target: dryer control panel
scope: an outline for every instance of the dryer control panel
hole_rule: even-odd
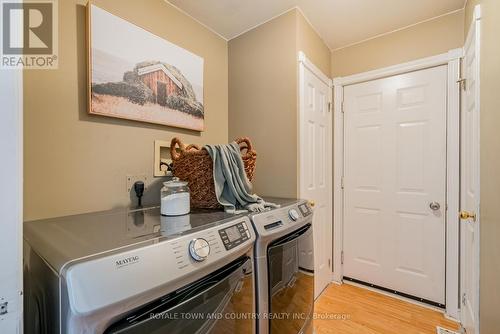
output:
[[[254,214],[250,216],[253,224],[258,236],[261,238],[267,238],[265,237],[280,235],[288,233],[307,223],[312,222],[313,210],[306,200],[298,200],[294,203],[291,203],[285,206],[272,210]]]
[[[306,217],[312,214],[313,213],[311,207],[307,204],[309,203],[303,203],[299,205],[298,206],[298,207],[303,216]]]

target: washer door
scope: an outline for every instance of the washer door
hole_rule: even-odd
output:
[[[314,301],[314,272],[303,258],[313,258],[312,249],[306,246],[311,245],[313,236],[310,223],[300,229],[271,243],[268,248],[268,270],[270,317],[270,332],[274,334],[277,333],[295,333],[308,332],[306,327],[310,327]]]
[[[167,333],[171,334],[182,333],[254,333],[254,321],[249,317],[242,319],[237,314],[252,314],[254,304],[254,291],[251,258],[244,257],[187,286],[162,297],[128,314],[122,319],[116,322],[107,329],[104,333],[125,333],[129,334],[136,333]]]

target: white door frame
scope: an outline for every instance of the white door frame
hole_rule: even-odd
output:
[[[304,97],[303,89],[301,89],[301,84],[303,80],[304,69],[308,69],[329,87],[328,103],[328,112],[332,114],[332,93],[333,81],[309,60],[303,51],[298,51],[298,61],[299,65],[298,70],[298,123],[297,128],[298,134],[297,141],[298,155],[299,159],[298,166],[298,171],[299,197],[301,197],[301,193],[303,193],[305,185],[303,181],[305,179],[301,174],[303,170],[302,165],[303,162],[301,156],[302,149],[301,126],[305,118],[303,109],[301,101]],[[324,160],[328,163],[327,170],[327,188],[330,195],[329,202],[332,203],[333,192],[332,189],[332,153]],[[332,126],[329,127],[327,143],[332,143]],[[333,235],[331,235],[329,244],[333,245]],[[330,267],[333,268],[333,260],[331,255]],[[333,249],[329,249],[330,254],[333,255]],[[327,151],[332,152],[331,146]],[[332,204],[329,209],[333,210]]]
[[[0,154],[2,158],[2,164],[0,164],[0,181],[5,190],[0,195],[0,216],[2,216],[0,238],[0,296],[0,303],[6,306],[6,313],[0,316],[0,333],[23,333],[23,285],[22,266],[23,252],[22,248],[23,214],[23,73],[22,69],[0,69],[0,104],[1,108],[0,117]]]
[[[0,246],[0,304],[6,307],[0,316],[0,333],[23,333],[23,327],[23,199],[23,68],[15,69],[0,69],[0,155],[2,159],[0,166],[0,182],[5,190],[0,195],[0,214],[1,219]],[[11,36],[22,36],[23,23],[19,22],[11,26]]]
[[[343,200],[344,138],[343,90],[345,86],[443,65],[448,65],[447,127],[447,136],[446,199],[447,203],[446,226],[446,315],[456,320],[460,319],[459,314],[459,220],[457,214],[459,210],[459,170],[460,96],[458,81],[460,73],[460,59],[463,53],[463,48],[458,48],[443,54],[345,77],[337,77],[333,79],[334,93],[334,150],[333,193],[334,199],[333,204],[334,220],[333,232],[334,236],[333,257],[333,280],[341,285],[343,276],[342,254],[343,248],[343,227],[344,205]]]

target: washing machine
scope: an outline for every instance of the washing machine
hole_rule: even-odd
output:
[[[269,211],[249,215],[257,236],[254,253],[257,295],[257,328],[259,334],[279,334],[312,333],[313,329],[312,320],[314,305],[314,264],[313,241],[313,211],[308,202],[304,200],[273,198],[266,198],[266,201],[280,204],[280,207]]]
[[[248,217],[231,215],[217,211],[204,211],[178,217],[162,217],[158,206],[139,210],[119,210],[28,222],[24,223],[24,261],[25,333],[184,333],[255,333],[255,322],[251,315],[255,309],[254,268],[252,254],[255,235]]]

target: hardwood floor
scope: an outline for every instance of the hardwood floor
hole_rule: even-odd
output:
[[[438,325],[444,328],[455,330],[459,327],[457,323],[446,319],[443,314],[437,311],[394,298],[365,289],[346,284],[341,285],[331,284],[315,302],[315,312],[317,316],[330,315],[336,319],[314,319],[314,325],[317,334],[408,334],[435,334]]]
[[[311,305],[310,304],[311,298],[314,292],[314,276],[298,271],[295,276],[297,279],[294,285],[290,286],[285,286],[272,297],[273,308],[273,312],[277,314],[288,313],[288,314],[297,313],[306,313],[310,312]],[[292,333],[298,333],[303,325],[303,319],[296,317],[292,317],[287,319],[271,319],[271,333],[285,334]]]

